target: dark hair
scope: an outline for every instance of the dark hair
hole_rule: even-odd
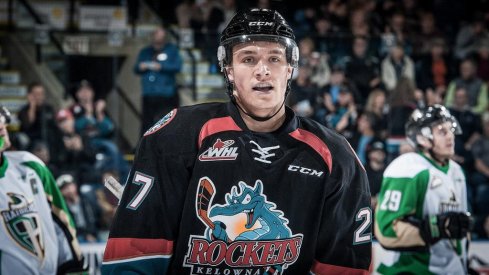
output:
[[[32,83],[31,81],[28,85],[27,92],[30,94],[34,88],[39,86],[44,87],[40,82],[34,81]]]

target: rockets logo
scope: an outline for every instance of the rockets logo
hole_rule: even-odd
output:
[[[187,253],[184,259],[183,266],[191,268],[191,274],[280,274],[290,266],[295,263],[299,256],[303,238],[303,234],[292,234],[283,212],[276,209],[276,204],[268,201],[266,196],[263,192],[263,183],[258,179],[253,187],[239,181],[239,193],[237,186],[233,186],[230,193],[225,194],[225,204],[216,204],[211,206],[216,190],[214,185],[209,178],[203,176],[200,180],[196,196],[196,210],[198,218],[205,224],[207,228],[203,236],[192,235],[189,240]]]
[[[199,158],[200,161],[211,161],[232,160],[236,160],[238,155],[237,151],[238,147],[230,147],[234,144],[234,140],[230,140],[222,141],[221,139],[217,139],[213,146],[209,148],[200,155]]]

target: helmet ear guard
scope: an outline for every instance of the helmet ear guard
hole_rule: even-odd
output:
[[[422,137],[428,141],[432,142],[433,138],[432,127],[441,123],[450,122],[451,126],[451,131],[456,135],[462,134],[462,130],[459,123],[456,118],[452,116],[447,108],[436,103],[435,105],[427,107],[423,109],[418,109],[414,110],[405,126],[407,140],[413,147],[419,149],[423,147],[424,143],[419,141],[418,137]]]

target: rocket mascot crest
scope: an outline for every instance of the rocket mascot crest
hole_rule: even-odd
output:
[[[192,268],[192,274],[237,274],[276,274],[280,274],[297,260],[302,243],[303,234],[293,234],[288,226],[288,221],[282,211],[276,209],[276,204],[267,200],[267,196],[263,192],[263,183],[257,179],[253,188],[241,180],[239,187],[233,186],[230,192],[225,195],[225,204],[211,204],[216,192],[215,184],[206,176],[200,179],[196,196],[196,206],[197,216],[207,227],[203,236],[192,235],[189,241],[189,249],[184,261],[184,266]]]

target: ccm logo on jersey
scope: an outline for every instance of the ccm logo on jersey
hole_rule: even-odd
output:
[[[312,169],[298,166],[294,165],[289,165],[288,170],[291,171],[295,172],[299,172],[303,174],[315,176],[320,177],[322,176],[324,172],[323,171],[319,171]]]
[[[272,26],[275,24],[272,22],[261,22],[257,21],[259,22],[249,22],[249,26]]]
[[[228,140],[222,141],[221,139],[217,139],[213,146],[209,148],[200,155],[199,158],[200,161],[213,161],[232,160],[236,160],[238,155],[237,151],[238,147],[230,147],[236,142],[233,140]]]

